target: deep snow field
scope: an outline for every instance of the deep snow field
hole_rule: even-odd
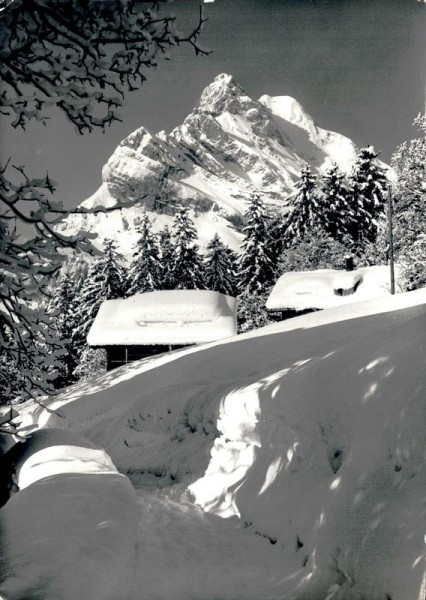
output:
[[[0,511],[0,597],[6,600],[426,600],[426,289],[306,315],[220,342],[176,352],[131,364],[67,390],[46,404],[58,415],[28,403],[22,410],[22,429],[28,433],[46,427],[68,430],[64,432],[35,433],[16,460],[18,491]]]

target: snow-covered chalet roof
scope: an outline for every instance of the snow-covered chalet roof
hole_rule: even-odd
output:
[[[88,345],[93,346],[132,345],[179,345],[204,343],[218,340],[237,334],[236,306],[236,299],[217,292],[202,290],[171,290],[141,293],[125,299],[107,300],[101,306],[87,337]]]
[[[334,269],[284,273],[277,281],[266,303],[266,308],[270,311],[291,309],[298,310],[331,308],[355,302],[389,295],[390,281],[390,271],[388,266],[370,266],[348,271]]]

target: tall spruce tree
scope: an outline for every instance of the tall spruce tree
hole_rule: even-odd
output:
[[[242,245],[243,252],[240,258],[239,270],[240,276],[240,288],[242,292],[253,293],[258,294],[264,292],[272,283],[274,279],[275,263],[275,257],[271,247],[268,229],[267,217],[263,203],[261,199],[257,194],[253,194],[251,200],[248,210],[245,214],[246,224],[243,230],[245,236]]]
[[[384,169],[378,165],[376,160],[379,155],[371,145],[359,151],[350,180],[350,189],[349,202],[353,216],[353,220],[348,231],[353,240],[361,245],[365,242],[374,242],[378,232],[378,220],[385,210],[386,200],[386,191],[388,183]]]
[[[334,165],[325,172],[321,182],[321,197],[320,208],[322,215],[321,219],[325,233],[340,242],[348,235],[355,219],[355,215],[351,206],[348,200],[348,189],[344,182],[344,174],[340,173],[337,165]]]
[[[172,271],[175,289],[205,289],[203,278],[203,262],[198,247],[195,243],[197,236],[194,223],[190,217],[188,207],[181,206],[176,214],[173,227],[174,247],[174,258]]]
[[[167,225],[160,231],[158,239],[160,263],[160,271],[159,275],[160,279],[159,285],[159,289],[167,290],[174,289],[175,285],[173,270],[173,265],[175,257],[175,251],[170,230]]]
[[[145,212],[137,227],[137,231],[140,236],[135,247],[129,269],[127,275],[127,294],[132,295],[137,293],[153,291],[160,288],[161,280],[161,269],[158,244],[151,230],[151,222]]]
[[[105,239],[104,244],[104,256],[99,263],[101,263],[105,279],[105,285],[106,299],[116,299],[124,296],[126,289],[126,282],[125,271],[123,265],[123,256],[117,252],[117,245],[115,241],[109,239]]]
[[[205,257],[205,282],[207,289],[234,296],[238,293],[237,257],[231,249],[224,245],[216,233],[207,247],[207,253]]]
[[[116,250],[115,242],[109,240],[105,240],[104,247],[104,254],[92,264],[85,280],[79,293],[75,299],[75,307],[73,325],[72,342],[78,354],[80,354],[86,344],[87,335],[94,320],[103,301],[123,297],[124,293],[124,271],[121,262],[121,257]]]
[[[57,286],[53,291],[51,299],[48,306],[48,313],[51,319],[58,339],[63,345],[65,352],[58,364],[57,370],[58,376],[55,382],[55,387],[60,388],[72,382],[72,374],[77,364],[77,357],[71,342],[75,308],[76,288],[76,284],[68,268],[64,267]]]
[[[413,124],[418,129],[420,136],[402,144],[398,147],[392,158],[392,165],[397,175],[397,181],[394,187],[394,244],[396,256],[402,270],[402,282],[404,289],[411,290],[426,286],[426,144],[426,116],[418,115]]]
[[[53,291],[48,307],[48,311],[54,321],[54,327],[59,339],[69,339],[72,333],[71,322],[71,318],[73,313],[74,303],[74,299],[76,294],[75,285],[67,268],[63,269],[57,286]]]
[[[307,166],[302,169],[300,178],[296,185],[297,190],[291,199],[292,201],[292,207],[286,218],[284,226],[284,233],[285,245],[288,246],[302,239],[306,232],[323,224],[323,219],[322,208],[317,189],[317,176],[313,175],[309,166]]]

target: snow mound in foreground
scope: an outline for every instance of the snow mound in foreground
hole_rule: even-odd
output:
[[[25,442],[13,447],[10,459],[19,489],[0,511],[0,597],[9,600],[43,600],[85,598],[92,600],[125,599],[128,595],[129,580],[133,577],[136,548],[136,531],[138,516],[136,496],[127,478],[118,473],[107,454],[75,434],[56,430],[39,430]],[[60,444],[60,440],[72,443]]]
[[[297,600],[424,599],[426,575],[425,528],[426,506],[425,366],[426,294],[424,290],[307,315],[226,341],[135,363],[65,392],[50,408],[59,408],[66,418],[60,421],[106,449],[120,470],[129,474],[136,486],[169,484],[179,480],[206,514],[237,519],[244,531],[270,542],[276,557],[264,571],[264,593],[257,587],[255,597],[244,580],[239,588],[221,581],[220,597],[263,598],[272,596]],[[29,428],[41,423],[53,426],[57,418],[29,407],[25,422]],[[212,587],[191,597],[213,598]],[[234,565],[247,559],[243,551],[241,557],[233,557]],[[143,578],[143,564],[138,564],[138,582]],[[262,564],[262,553],[252,561]],[[181,534],[182,553],[187,542]],[[165,592],[157,598],[172,598]],[[185,597],[176,590],[174,598]]]

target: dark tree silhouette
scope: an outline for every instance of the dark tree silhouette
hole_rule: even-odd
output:
[[[201,9],[198,22],[187,36],[178,34],[174,17],[166,10],[161,10],[162,2],[145,2],[138,0],[26,0],[16,0],[2,13],[1,20],[0,78],[2,85],[0,103],[2,114],[12,115],[14,127],[24,127],[30,119],[45,121],[49,115],[49,107],[59,107],[75,125],[80,133],[91,131],[96,127],[104,127],[120,119],[117,109],[122,105],[126,92],[137,90],[145,80],[147,71],[157,66],[159,57],[164,56],[173,48],[184,42],[191,44],[197,53],[208,53],[197,44],[204,21]]]

